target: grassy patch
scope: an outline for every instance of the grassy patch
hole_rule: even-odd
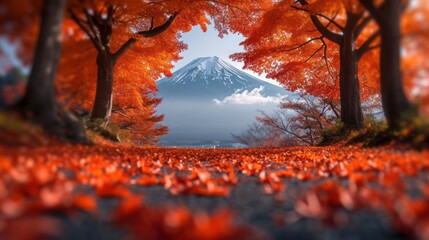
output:
[[[13,146],[24,145],[28,146],[48,144],[51,138],[45,133],[42,128],[23,119],[16,113],[10,112],[0,111],[0,140],[1,144],[6,145]]]
[[[341,121],[337,121],[334,125],[328,128],[323,129],[321,135],[322,135],[322,139],[319,145],[322,146],[332,145],[340,142],[347,138],[349,134],[350,130],[347,129],[345,125]]]
[[[337,144],[350,145],[361,144],[366,145],[375,138],[382,132],[385,132],[387,129],[387,124],[383,121],[378,120],[372,117],[367,117],[364,121],[364,127],[360,129],[353,129],[349,128],[340,121],[331,127],[327,128],[322,131],[322,140],[319,145],[323,146]]]
[[[410,114],[402,120],[399,129],[394,131],[388,129],[387,123],[370,117],[366,118],[362,129],[348,129],[343,123],[339,122],[330,128],[324,129],[322,133],[323,139],[319,145],[323,146],[336,144],[349,145],[361,145],[364,147],[373,147],[391,144],[397,144],[411,148],[418,149],[429,148],[429,119],[425,117],[413,115]]]
[[[97,143],[120,143],[121,145],[126,144],[131,144],[133,143],[131,135],[127,130],[122,129],[117,125],[111,123],[105,124],[102,119],[92,120],[88,119],[90,118],[84,118],[84,124],[87,129],[87,135],[90,142]]]

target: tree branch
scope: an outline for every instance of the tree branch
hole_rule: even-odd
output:
[[[360,46],[359,49],[356,50],[358,59],[361,59],[364,54],[371,50],[375,48],[374,45],[372,48],[371,45],[380,35],[380,32],[378,31],[374,33]]]
[[[319,21],[318,17],[316,13],[309,12],[308,10],[300,8],[296,6],[291,5],[291,7],[297,10],[302,11],[308,12],[313,23],[313,24],[320,33],[329,40],[338,44],[340,44],[342,39],[342,36],[328,29],[328,27],[324,26],[320,20]],[[303,5],[307,5],[308,3],[304,0],[297,0]],[[327,18],[326,16],[322,15],[323,16],[328,19],[329,19],[329,22],[335,24],[335,22],[331,19]],[[339,30],[343,30],[342,26]]]
[[[325,61],[326,66],[329,74],[331,77],[331,78],[335,78],[334,77],[332,73],[332,71],[330,67],[329,62],[327,55],[327,47],[326,43],[323,38],[321,40],[323,44],[324,49],[324,53],[323,57]]]
[[[311,19],[313,23],[318,30],[322,34],[328,39],[333,42],[340,44],[342,40],[342,36],[331,31],[322,24],[317,17],[313,15],[312,17],[311,15]]]
[[[353,40],[356,40],[365,28],[370,21],[372,20],[372,16],[370,16],[372,15],[368,16],[362,19],[362,20],[356,28],[354,32],[354,35],[355,39]]]
[[[100,42],[101,44],[101,40],[99,32],[96,30],[94,24],[92,16],[90,14],[87,9],[82,9],[83,13],[84,11],[85,16],[87,19],[88,26],[89,26],[94,35],[94,38]]]
[[[317,53],[323,49],[325,45],[323,43],[321,47],[320,45],[320,48],[319,48],[304,61],[305,62],[309,62],[307,61],[311,60],[311,58],[313,58]]]
[[[330,18],[320,13],[312,12],[307,9],[303,8],[300,8],[296,6],[292,5],[291,6],[291,7],[297,10],[303,11],[309,13],[310,15],[320,17],[334,24],[340,31],[344,32],[345,30],[346,29],[335,21],[334,22],[335,17],[338,15],[338,11],[333,18]],[[305,0],[300,0],[296,1],[298,2],[303,6],[308,5],[308,2]]]
[[[381,20],[380,14],[381,15],[380,9],[376,7],[373,0],[359,0],[362,5],[368,10],[374,19],[378,22]],[[386,0],[384,1],[388,1],[390,0]]]
[[[323,39],[323,36],[319,36],[319,37],[312,38],[305,42],[294,47],[287,49],[278,50],[275,48],[271,51],[274,52],[288,52],[300,49],[300,48],[305,46],[313,42],[314,41]]]
[[[340,114],[337,108],[333,102],[332,98],[329,102],[330,103],[328,103],[336,117],[338,118],[336,119],[340,119]]]
[[[120,49],[113,54],[113,60],[116,62],[124,53],[126,51],[137,41],[135,38],[131,38],[121,46]]]
[[[93,35],[93,33],[84,25],[88,23],[81,19],[77,17],[77,16],[73,11],[72,9],[67,10],[69,11],[70,16],[75,23],[81,28],[90,39],[91,41],[98,51],[103,51],[103,47],[101,45]]]
[[[149,30],[137,32],[136,34],[143,35],[143,37],[147,38],[156,36],[156,35],[160,34],[166,30],[167,30],[169,26],[173,23],[174,20],[180,12],[181,11],[179,11],[170,16],[168,20],[163,24],[160,26],[153,28],[153,21]]]
[[[287,118],[284,114],[282,114],[277,111],[275,113],[277,116],[278,121],[275,120],[274,117],[269,116],[265,114],[264,119],[268,120],[270,121],[264,121],[263,123],[267,124],[267,125],[284,132],[293,136],[305,143],[311,145],[311,142],[306,139],[305,140],[305,136],[298,135],[298,134],[291,130],[290,124],[291,120],[292,119]],[[282,115],[286,117],[284,119],[280,116]],[[287,122],[287,125],[284,123]]]

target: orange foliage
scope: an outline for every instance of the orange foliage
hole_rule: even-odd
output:
[[[429,4],[427,1],[419,0],[413,0],[409,5],[402,18],[403,40],[404,55],[403,56],[402,68],[404,73],[404,83],[409,95],[413,101],[421,105],[421,109],[426,116],[429,116],[429,45],[426,43],[429,36],[429,28],[427,24],[429,21]]]
[[[221,34],[227,33],[224,24],[230,24],[230,19],[223,16],[228,15],[246,15],[254,4],[249,1],[219,1],[214,4],[209,1],[202,0],[196,1],[167,1],[160,4],[142,1],[114,1],[105,1],[101,2],[86,1],[83,6],[89,8],[96,8],[105,11],[105,6],[115,6],[117,14],[114,15],[113,33],[110,42],[111,50],[115,53],[129,38],[136,38],[137,42],[121,57],[115,67],[113,93],[113,106],[119,111],[113,112],[112,123],[120,126],[127,125],[136,143],[143,143],[150,144],[156,142],[157,136],[167,133],[165,127],[155,127],[164,117],[155,115],[154,108],[159,103],[158,99],[152,97],[156,92],[156,82],[162,75],[171,76],[172,62],[180,59],[179,53],[187,47],[179,41],[181,33],[191,30],[192,26],[199,25],[204,31],[208,23],[207,14],[215,19],[215,26]],[[97,51],[81,29],[68,18],[65,29],[65,53],[60,66],[60,76],[58,80],[58,87],[61,96],[70,106],[79,106],[89,110],[94,103],[97,74],[95,62]],[[166,20],[166,15],[180,13],[166,31],[154,37],[144,38],[134,32],[149,30],[153,21],[154,26],[162,25]],[[134,121],[131,125],[130,119]],[[72,2],[71,7],[75,8]]]
[[[109,42],[112,52],[116,52],[129,38],[136,38],[137,42],[115,63],[113,104],[116,111],[112,117],[112,123],[117,126],[124,126],[137,144],[153,144],[159,136],[165,134],[167,130],[164,126],[157,127],[163,117],[155,115],[154,109],[160,101],[153,96],[157,91],[155,81],[164,75],[171,75],[172,62],[180,59],[179,53],[187,47],[179,41],[181,33],[189,31],[194,26],[199,24],[204,31],[209,23],[208,16],[212,17],[216,28],[221,36],[229,32],[228,26],[233,26],[234,31],[248,31],[244,24],[233,20],[234,18],[257,17],[261,13],[260,8],[271,3],[268,1],[235,1],[223,0],[214,2],[206,0],[190,1],[166,1],[161,3],[135,0],[123,1],[110,0],[100,1],[68,1],[68,9],[77,9],[80,13],[79,17],[83,17],[82,9],[96,9],[102,12],[107,10],[107,6],[114,6],[116,10],[113,25],[113,33]],[[95,61],[96,55],[96,50],[88,37],[71,19],[66,18],[63,29],[63,55],[61,59],[59,74],[56,83],[60,99],[70,108],[76,108],[87,112],[92,106],[94,102],[97,73]],[[1,25],[0,31],[12,41],[20,42],[19,50],[20,56],[24,63],[30,64],[37,34],[41,1],[32,2],[20,1],[9,1],[0,3],[1,7],[5,9],[6,14],[0,16]],[[142,37],[134,32],[149,30],[152,26],[157,27],[166,21],[167,16],[177,12],[181,12],[169,28],[160,35],[148,38]]]
[[[329,23],[326,19],[319,17],[322,23],[334,32],[339,32],[339,27],[344,27],[346,19],[346,11],[359,12],[363,10],[357,1],[331,1],[319,0],[311,1],[304,7],[305,11],[290,7],[293,5],[301,8],[295,1],[283,0],[275,3],[263,16],[258,22],[252,23],[254,27],[253,31],[243,33],[247,38],[243,43],[245,52],[232,55],[235,60],[241,60],[245,62],[245,67],[260,73],[267,73],[267,77],[275,79],[288,89],[294,91],[299,89],[313,95],[327,99],[339,99],[339,46],[323,37],[313,24],[307,11],[333,18],[339,25]],[[377,51],[372,51],[366,54],[360,63],[359,70],[362,99],[365,100],[377,93],[378,84]],[[374,24],[370,23],[356,41],[357,46],[361,46],[376,29]]]

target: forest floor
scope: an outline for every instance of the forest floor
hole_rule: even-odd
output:
[[[47,140],[38,143],[22,145],[6,143],[0,145],[0,239],[116,239],[120,238],[143,239],[357,239],[429,239],[429,151],[414,151],[392,146],[380,148],[340,147],[296,147],[268,149],[190,149],[69,145]]]

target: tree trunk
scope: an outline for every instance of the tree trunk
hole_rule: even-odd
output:
[[[402,0],[388,0],[385,4],[385,8],[379,21],[381,35],[380,70],[380,82],[382,103],[383,109],[390,129],[398,129],[402,116],[410,110],[411,106],[405,95],[402,81],[400,47],[401,36],[400,29],[400,20],[402,8]]]
[[[60,106],[56,100],[54,83],[58,64],[61,53],[61,37],[62,23],[64,14],[65,0],[45,0],[42,9],[42,16],[39,35],[32,68],[22,105],[25,112],[29,113],[49,132],[61,138],[66,138],[78,141],[86,141],[85,129],[78,119],[69,113]]]
[[[37,115],[41,112],[52,112],[55,107],[54,82],[61,49],[61,45],[60,38],[65,1],[45,0],[42,11],[42,17],[39,36],[36,48],[32,69],[30,75],[25,97],[25,108]]]
[[[113,85],[113,76],[114,64],[115,62],[113,57],[110,53],[106,52],[99,52],[97,59],[97,65],[98,69],[97,82],[96,95],[91,117],[91,121],[92,120],[102,119],[104,123],[108,122],[110,118],[112,109]]]
[[[358,56],[355,47],[354,32],[358,19],[358,18],[349,15],[347,25],[346,25],[342,41],[340,45],[340,90],[341,112],[341,120],[347,127],[356,128],[363,128],[363,114],[361,105],[360,92],[358,73]]]

